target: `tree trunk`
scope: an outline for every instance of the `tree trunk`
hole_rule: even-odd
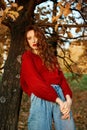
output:
[[[24,39],[23,38],[25,26],[27,26],[27,24],[31,24],[32,22],[32,16],[34,12],[35,4],[36,3],[31,0],[28,2],[32,2],[30,4],[30,8],[28,5],[28,11],[29,9],[30,13],[31,14],[27,13],[28,18],[25,19],[25,16],[23,19],[24,14],[23,14],[17,19],[15,23],[10,23],[11,38],[11,42],[10,49],[8,55],[8,57],[5,64],[4,72],[1,85],[0,88],[0,130],[17,130],[18,125],[18,121],[20,106],[22,94],[22,90],[21,90],[19,81],[20,79],[19,74],[20,76],[20,64],[17,59],[18,59],[18,56],[21,55],[22,52],[24,48],[24,44],[23,44]],[[9,21],[8,23],[5,25],[9,25]],[[25,13],[25,10],[22,12]],[[31,5],[32,3],[32,7]]]
[[[21,96],[21,90],[19,88],[19,80],[17,78],[17,74],[19,74],[18,70],[19,66],[19,65],[16,60],[17,56],[16,58],[17,54],[15,57],[15,52],[18,51],[18,46],[14,45],[14,48],[11,47],[8,59],[5,66],[5,71],[3,77],[3,82],[1,87],[0,102],[1,103],[0,106],[0,118],[2,118],[0,124],[0,128],[3,128],[0,130],[5,130],[5,129],[9,130],[10,129],[14,130],[14,126],[16,129],[16,125],[14,124],[17,124],[15,119],[16,119],[18,112]],[[11,54],[11,52],[12,50],[13,51],[12,53],[14,54]],[[10,126],[11,124],[11,128]]]
[[[19,113],[20,105],[21,100],[22,92],[20,88],[19,79],[21,78],[19,77],[20,71],[20,64],[17,59],[18,59],[18,57],[21,53],[23,49],[21,48],[24,48],[23,43],[23,35],[19,29],[19,28],[14,27],[16,28],[12,29],[13,32],[11,32],[12,36],[11,37],[11,44],[7,60],[5,64],[4,72],[2,80],[2,83],[0,87],[0,130],[17,130],[17,125]],[[18,33],[19,32],[21,33]]]

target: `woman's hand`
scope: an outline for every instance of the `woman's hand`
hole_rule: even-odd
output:
[[[71,99],[70,95],[66,95],[66,100],[72,104],[72,97]]]
[[[60,108],[62,115],[62,117],[60,118],[65,119],[70,119],[70,113],[71,107],[66,100],[63,104],[63,109]]]
[[[66,101],[63,102],[60,98],[58,98],[56,99],[56,103],[58,103],[60,107],[60,110],[62,114],[62,117],[60,118],[65,119],[70,119],[70,113],[72,102],[72,100],[69,95],[66,95]]]
[[[65,114],[61,116],[61,119],[66,120],[66,119],[70,120],[70,113],[66,114]]]
[[[66,95],[66,101],[69,109],[71,110],[72,100],[69,95]]]
[[[60,107],[60,112],[64,107],[64,102],[58,97],[56,100],[56,102]]]
[[[72,100],[69,95],[66,95],[66,101],[64,102],[64,106],[62,110],[61,109],[62,115],[63,113],[62,119],[70,119],[70,114],[72,102]]]
[[[59,104],[61,113],[63,113],[61,114],[65,116],[63,117],[65,117],[69,114],[70,110],[66,101],[65,102],[63,101],[59,98],[57,98],[56,101],[57,104]]]

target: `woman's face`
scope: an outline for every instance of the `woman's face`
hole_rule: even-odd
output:
[[[32,51],[37,51],[37,44],[38,40],[36,36],[35,35],[34,30],[31,30],[27,32],[27,39],[29,46],[34,50]]]

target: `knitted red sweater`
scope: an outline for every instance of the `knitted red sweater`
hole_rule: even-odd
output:
[[[22,88],[24,92],[28,94],[30,96],[32,93],[38,97],[43,99],[46,100],[50,101],[55,102],[55,101],[58,96],[56,92],[51,85],[52,84],[56,84],[60,85],[64,94],[65,97],[68,93],[72,98],[72,92],[69,86],[68,85],[66,80],[62,72],[63,71],[58,70],[58,68],[55,68],[55,70],[51,71],[48,70],[45,65],[43,65],[41,58],[37,55],[29,51],[26,51],[22,56],[22,60],[20,76],[20,83]]]

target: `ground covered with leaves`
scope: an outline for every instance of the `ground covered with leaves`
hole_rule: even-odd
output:
[[[83,90],[75,89],[77,90],[73,90],[73,102],[72,109],[75,122],[76,126],[76,130],[87,130],[87,90]],[[27,130],[27,120],[29,112],[30,100],[27,96],[28,95],[24,94],[23,95],[21,106],[20,114],[19,119],[18,130]],[[54,130],[54,128],[52,129]]]

